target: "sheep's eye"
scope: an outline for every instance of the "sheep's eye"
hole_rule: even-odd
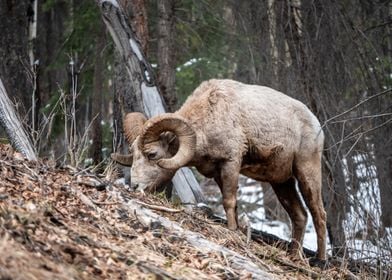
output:
[[[157,152],[151,152],[147,154],[147,158],[150,160],[152,160],[156,159],[157,155]]]

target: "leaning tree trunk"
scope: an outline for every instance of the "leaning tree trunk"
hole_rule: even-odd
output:
[[[126,19],[123,11],[116,0],[96,0],[102,14],[103,20],[111,35],[118,51],[123,59],[131,81],[130,86],[135,93],[138,99],[141,103],[145,113],[149,118],[160,114],[165,113],[164,105],[159,93],[151,66],[146,60],[139,43],[136,39],[135,34],[129,25]],[[183,203],[193,204],[204,200],[200,187],[191,171],[187,168],[182,168],[176,174],[173,179],[174,187],[179,197]]]
[[[1,79],[0,80],[0,123],[4,128],[13,147],[17,150],[23,154],[30,160],[37,160],[33,147],[23,127],[23,126],[16,113],[14,107],[7,94],[5,88]]]
[[[129,145],[124,137],[123,124],[123,117],[126,113],[133,112],[143,112],[142,102],[138,100],[136,95],[129,86],[131,82],[121,55],[118,50],[114,50],[114,67],[113,90],[113,125],[114,129],[113,134],[114,139],[113,142],[115,151],[122,153],[128,153]],[[148,31],[147,12],[146,7],[146,0],[118,0],[119,3],[129,21],[128,21],[135,33],[142,47],[143,53],[147,55],[148,47],[148,40],[149,36]],[[130,177],[130,169],[124,166],[119,169],[120,173],[125,178],[125,182],[129,183]]]

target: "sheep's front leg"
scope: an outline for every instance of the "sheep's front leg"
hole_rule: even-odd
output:
[[[223,198],[223,204],[226,214],[228,225],[229,230],[236,230],[238,226],[237,203],[237,193],[238,185],[239,169],[240,167],[238,163],[232,162],[227,162],[222,165],[220,172],[216,177],[215,175],[215,180],[219,186],[221,190]]]

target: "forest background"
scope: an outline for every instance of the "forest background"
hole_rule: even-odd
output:
[[[210,78],[226,78],[272,87],[304,102],[318,116],[326,135],[323,163],[323,195],[328,217],[328,233],[333,253],[343,256],[358,256],[357,240],[361,240],[363,258],[371,258],[384,263],[391,259],[392,193],[392,5],[389,1],[345,0],[341,1],[293,0],[239,1],[181,0],[120,0],[119,2],[129,18],[148,60],[153,66],[167,110],[174,111],[201,82]],[[6,0],[0,2],[0,61],[0,77],[10,97],[14,102],[38,154],[66,164],[103,171],[112,150],[127,150],[122,135],[122,118],[127,112],[144,110],[140,102],[132,91],[126,69],[102,21],[100,12],[95,2],[88,0],[38,0],[20,1]],[[266,219],[283,219],[274,201],[265,200],[269,187],[263,185]]]

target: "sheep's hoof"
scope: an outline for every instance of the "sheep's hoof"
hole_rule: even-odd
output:
[[[326,260],[320,259],[316,257],[313,257],[309,258],[309,265],[313,267],[318,267],[324,270],[330,268],[331,266],[331,264]]]

